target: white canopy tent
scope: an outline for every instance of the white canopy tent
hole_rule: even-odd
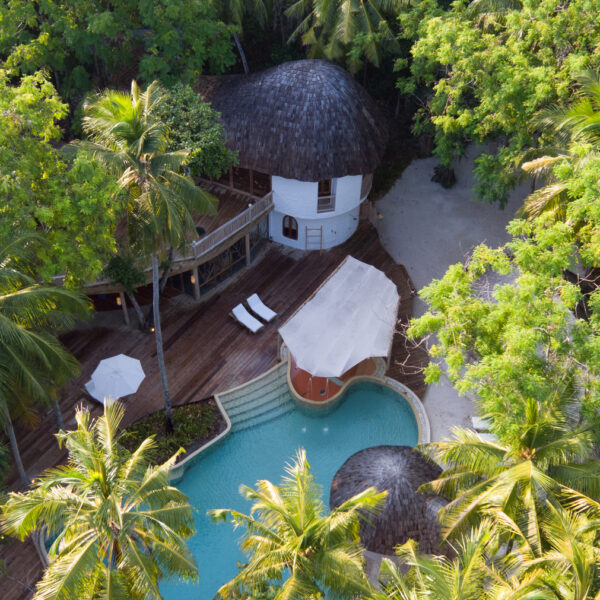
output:
[[[327,377],[338,377],[366,358],[387,356],[390,349],[396,324],[399,296],[395,285],[384,273],[373,267],[348,256],[334,273],[294,316],[279,329],[279,333],[287,346],[298,367],[316,376]]]

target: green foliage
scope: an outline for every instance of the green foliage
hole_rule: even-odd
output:
[[[0,492],[1,494],[4,487],[4,480],[10,468],[10,455],[8,447],[4,444],[0,444]],[[0,537],[0,544],[2,543],[1,536]]]
[[[367,61],[379,67],[385,57],[399,50],[396,34],[393,30],[394,18],[405,4],[402,0],[336,0],[332,2],[325,0],[296,0],[286,11],[286,15],[298,20],[299,24],[291,36],[290,41],[300,37],[304,45],[309,47],[308,54],[309,58],[326,58],[344,63],[354,73]]]
[[[353,598],[370,594],[371,587],[362,567],[362,552],[358,541],[359,519],[366,519],[377,512],[385,498],[386,492],[379,492],[372,487],[350,498],[328,514],[321,498],[321,489],[316,483],[303,449],[300,449],[294,462],[286,465],[286,475],[279,486],[265,480],[257,482],[255,490],[243,484],[239,491],[253,505],[249,516],[231,509],[214,509],[208,513],[217,522],[225,522],[229,517],[235,527],[245,528],[241,548],[249,557],[248,565],[233,580],[221,587],[219,594],[224,598],[268,597],[270,583],[278,589],[276,598],[295,600],[318,600],[326,597]]]
[[[133,294],[139,286],[145,284],[145,274],[139,269],[135,265],[133,257],[119,255],[112,258],[104,270],[105,275],[113,281],[121,284],[127,293]]]
[[[58,96],[54,88],[41,73],[23,77],[16,86],[10,85],[6,72],[0,70],[0,190],[3,200],[0,210],[0,239],[5,239],[14,232],[43,234],[48,242],[38,254],[38,275],[45,280],[64,273],[66,284],[72,286],[93,278],[100,272],[104,263],[115,251],[114,231],[122,209],[122,203],[115,195],[117,187],[97,166],[90,156],[82,152],[69,161],[56,149],[55,144],[61,134],[57,123],[67,114],[67,109]]]
[[[527,536],[517,530],[513,522],[499,518],[485,520],[460,538],[453,546],[452,556],[429,556],[419,552],[411,540],[396,550],[401,559],[399,566],[387,558],[382,561],[382,574],[385,592],[375,595],[376,600],[480,600],[597,600],[600,581],[599,565],[600,551],[597,538],[597,522],[580,515],[575,515],[548,507],[544,521],[540,524],[543,534],[553,543],[548,551],[539,554],[529,543]],[[508,547],[499,543],[508,531],[514,538]]]
[[[0,250],[0,400],[5,402],[10,399],[25,399],[44,402],[48,400],[55,387],[63,384],[78,373],[79,365],[58,340],[56,335],[73,326],[77,319],[84,319],[90,314],[89,300],[81,294],[61,287],[38,284],[32,275],[31,267],[39,241],[29,236],[5,240]]]
[[[549,142],[545,131],[538,128],[533,118],[539,110],[558,101],[567,101],[575,75],[585,68],[598,69],[600,65],[600,51],[597,42],[600,36],[600,21],[592,17],[599,9],[597,0],[575,0],[565,5],[557,0],[529,0],[516,4],[506,3],[486,12],[461,0],[455,3],[446,11],[433,2],[419,3],[408,13],[400,15],[403,37],[414,40],[409,76],[399,81],[399,87],[406,92],[426,96],[426,104],[417,114],[415,127],[417,132],[433,130],[435,134],[436,153],[446,165],[462,153],[468,142],[496,142],[498,148],[479,157],[476,162],[476,195],[488,201],[505,202],[518,174],[516,169],[526,148],[535,145],[543,146]]]
[[[50,563],[36,589],[34,600],[106,599],[111,600],[161,598],[158,583],[162,577],[169,576],[185,579],[196,579],[197,566],[185,542],[194,532],[193,510],[186,496],[169,484],[169,472],[176,459],[176,455],[160,466],[151,466],[149,458],[154,448],[153,439],[146,439],[131,453],[119,444],[117,432],[124,413],[122,406],[117,403],[106,408],[104,416],[91,422],[88,411],[79,408],[76,413],[77,430],[57,434],[60,446],[64,444],[68,452],[67,465],[48,470],[24,493],[11,493],[2,510],[1,523],[4,531],[23,540],[40,527],[45,527],[49,536],[57,536],[48,552]]]
[[[234,60],[229,27],[216,19],[216,13],[210,3],[193,0],[122,0],[108,4],[101,0],[80,0],[76,2],[12,0],[0,4],[0,56],[12,73],[28,73],[45,67],[51,71],[62,95],[67,98],[75,97],[92,88],[124,84],[134,74],[147,82],[159,77],[167,85],[178,81],[191,82],[205,70],[215,73],[223,72]]]
[[[73,147],[89,152],[114,179],[120,189],[127,197],[127,230],[129,247],[137,256],[149,253],[160,253],[169,247],[180,248],[187,243],[189,234],[195,232],[193,214],[216,213],[216,199],[180,172],[190,153],[190,148],[168,151],[168,127],[159,117],[158,108],[165,99],[165,91],[156,80],[143,92],[133,80],[130,93],[108,90],[101,94],[89,96],[84,106],[83,129],[89,139],[76,142]]]
[[[227,149],[224,143],[224,127],[216,120],[221,116],[188,85],[179,84],[166,91],[163,99],[157,108],[156,115],[169,129],[169,140],[168,149],[172,151],[183,150],[189,151],[188,157],[185,164],[190,169],[192,176],[210,176],[219,178],[223,172],[227,171],[230,165],[236,162],[236,153]]]
[[[160,412],[153,413],[129,426],[121,436],[120,443],[126,448],[132,451],[139,446],[144,439],[151,436],[155,439],[156,448],[152,456],[153,463],[162,463],[175,453],[181,448],[190,448],[196,445],[200,445],[214,436],[220,423],[219,418],[220,414],[213,402],[201,402],[173,408],[174,432],[170,436],[165,435],[164,415]]]
[[[517,435],[507,443],[485,441],[474,431],[458,428],[453,429],[453,439],[430,444],[426,451],[436,460],[446,467],[437,480],[423,486],[428,490],[453,500],[438,513],[446,536],[456,538],[457,534],[477,525],[482,516],[499,517],[514,522],[523,531],[527,531],[528,543],[538,553],[549,548],[550,542],[539,528],[549,504],[558,507],[570,498],[573,490],[585,497],[600,498],[600,462],[594,459],[593,437],[589,428],[578,428],[573,418],[555,408],[541,405],[530,399],[525,408],[525,414]]]
[[[460,393],[476,393],[476,401],[484,413],[494,416],[494,432],[507,441],[517,434],[524,417],[526,404],[532,399],[544,406],[564,407],[576,399],[584,418],[597,425],[600,402],[600,319],[595,311],[588,319],[572,314],[578,302],[586,301],[592,310],[596,303],[597,291],[587,300],[579,287],[563,278],[563,271],[571,268],[578,260],[588,267],[595,265],[600,257],[599,221],[600,215],[598,180],[600,173],[600,158],[585,163],[581,176],[569,183],[573,193],[581,196],[568,205],[566,222],[555,222],[545,216],[532,221],[514,220],[508,230],[515,238],[508,246],[512,259],[501,249],[493,250],[485,246],[476,247],[470,264],[451,266],[442,279],[434,281],[420,293],[431,308],[424,316],[412,322],[410,334],[418,337],[436,332],[438,341],[431,346],[432,363],[427,372],[428,381],[435,381],[443,369]],[[508,277],[508,282],[494,284],[498,274]]]

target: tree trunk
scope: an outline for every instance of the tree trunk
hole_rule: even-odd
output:
[[[144,330],[145,326],[145,318],[142,310],[133,293],[126,292],[127,296],[131,302],[137,317],[139,324],[141,330]]]
[[[160,294],[163,295],[168,280],[171,269],[173,258],[173,248],[170,248],[168,253],[167,262],[164,270],[160,280]]]
[[[160,277],[159,288],[159,294],[162,295],[166,286],[170,272],[172,264],[173,256],[173,250],[171,247],[168,254],[167,263],[163,272]],[[145,320],[145,324],[143,328],[144,329],[152,328],[154,316],[154,307],[152,306]]]
[[[234,41],[238,50],[241,59],[245,74],[249,74],[249,69],[245,54],[243,49],[239,38],[236,31],[233,34]]]
[[[159,266],[158,257],[155,253],[152,257],[153,277],[153,307],[156,347],[157,349],[157,358],[163,387],[165,404],[166,424],[167,433],[171,433],[174,427],[171,402],[164,359],[162,336],[159,308]]]
[[[52,396],[53,410],[57,424],[58,430],[65,430],[64,421],[60,407],[57,399],[53,394]]]
[[[15,463],[19,474],[23,483],[27,486],[30,486],[31,481],[27,474],[23,465],[17,442],[8,407],[3,399],[0,399],[0,410],[3,414],[4,418],[4,426],[9,439],[10,445]]]

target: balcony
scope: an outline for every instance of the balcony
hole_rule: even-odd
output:
[[[335,211],[335,197],[336,199],[335,193],[331,195],[327,195],[319,196],[318,199],[317,209],[317,213],[322,213],[331,212]]]

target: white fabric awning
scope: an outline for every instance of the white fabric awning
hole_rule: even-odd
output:
[[[309,301],[286,323],[279,330],[280,334],[299,367],[315,376],[338,377],[363,360],[372,357],[387,356],[392,340],[396,324],[399,296],[395,285],[384,273],[349,256]]]

